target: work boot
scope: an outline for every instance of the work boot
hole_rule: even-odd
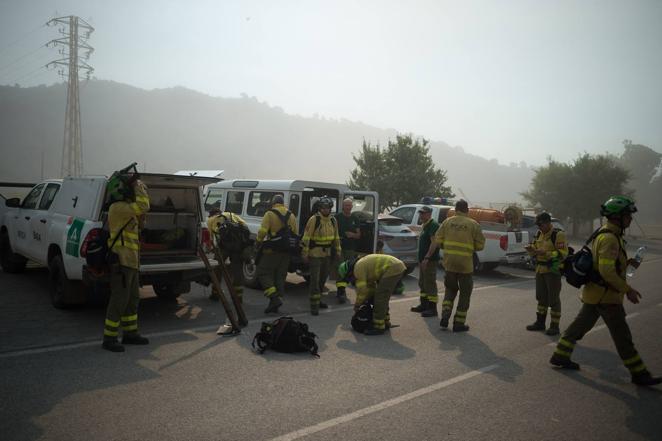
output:
[[[421,316],[424,317],[434,317],[438,316],[437,303],[431,301],[427,301],[427,308],[421,312]]]
[[[264,313],[278,313],[279,308],[283,303],[279,296],[274,296],[270,297],[269,303],[267,307],[264,311]]]
[[[347,302],[348,300],[346,293],[346,289],[343,287],[339,287],[337,290],[337,299],[339,304],[343,304]]]
[[[385,333],[385,329],[381,329],[371,328],[364,331],[364,335],[382,335]]]
[[[213,290],[209,296],[208,299],[214,301],[218,301],[220,300],[220,296],[219,293]]]
[[[319,310],[317,309],[311,309],[311,315],[316,316],[320,315],[319,314]]]
[[[420,300],[420,304],[414,307],[411,307],[410,310],[412,312],[421,313],[427,309],[427,306],[428,300],[421,298]]]
[[[637,374],[633,374],[631,381],[635,384],[641,386],[653,386],[662,383],[662,377],[653,377],[647,370]]]
[[[575,370],[579,370],[581,366],[577,363],[572,361],[568,358],[555,353],[552,356],[549,361],[553,365],[564,369]]]
[[[322,309],[328,309],[328,305],[325,303],[320,301],[319,304],[319,308]]]
[[[448,328],[449,324],[449,317],[444,315],[442,312],[442,317],[440,321],[440,327],[444,329]]]
[[[124,352],[125,350],[124,346],[121,345],[117,340],[118,339],[114,339],[110,340],[104,340],[102,344],[102,348],[109,351],[114,352]]]
[[[538,314],[536,320],[533,324],[525,326],[528,331],[545,331],[545,325],[546,315]]]
[[[559,330],[559,325],[554,323],[551,323],[550,326],[545,332],[546,335],[553,336],[557,335],[561,332]]]
[[[466,332],[470,329],[468,325],[455,323],[453,325],[453,332]]]
[[[122,340],[122,344],[137,345],[145,345],[149,344],[149,339],[140,335],[141,334],[135,333],[131,333],[129,334],[124,334]]]

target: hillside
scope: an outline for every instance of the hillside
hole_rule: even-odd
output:
[[[351,155],[359,150],[363,139],[383,145],[397,133],[393,130],[381,129],[357,122],[293,116],[250,97],[234,98],[217,98],[181,88],[148,91],[110,81],[92,81],[81,86],[81,101],[84,167],[88,174],[105,174],[135,160],[149,171],[168,172],[181,169],[220,168],[226,170],[225,177],[298,178],[345,182],[354,165]],[[0,177],[7,180],[38,180],[41,174],[41,156],[44,151],[44,174],[49,177],[59,174],[64,121],[65,85],[58,85],[27,88],[0,86],[0,150],[7,159],[0,164]],[[471,201],[519,201],[519,192],[527,187],[533,172],[528,167],[504,166],[439,142],[431,142],[431,153],[438,166],[448,171],[449,181],[455,191],[460,188]]]

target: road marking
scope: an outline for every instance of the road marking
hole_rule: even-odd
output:
[[[411,392],[389,400],[367,407],[358,410],[332,419],[288,433],[272,439],[269,441],[289,441],[304,437],[354,420],[365,416],[397,405],[458,383],[498,368],[500,365],[494,364],[489,366],[476,370],[461,375]]]
[[[604,323],[602,324],[594,327],[589,331],[584,335],[587,335],[591,334],[593,333],[604,329],[608,327]],[[635,318],[641,314],[638,312],[633,312],[635,313],[628,314],[626,317],[627,321]],[[558,342],[553,342],[548,344],[548,346],[556,346]]]
[[[34,347],[23,349],[18,349],[0,353],[0,359],[12,358],[27,355],[32,355],[74,349],[91,347],[101,345],[101,338],[79,342],[62,344],[43,347]],[[155,338],[186,334],[194,335],[195,333],[217,331],[219,324],[190,328],[144,334],[147,338]],[[505,286],[513,285],[528,282],[528,280],[521,280],[519,281],[509,282],[500,284],[488,285],[475,288],[473,291],[480,291]],[[275,320],[276,316],[264,316],[252,319],[244,331],[248,330],[252,324],[258,325],[263,321],[271,321]],[[320,315],[333,313],[343,311],[353,310],[353,305],[342,307],[336,307],[320,311]],[[393,300],[389,303],[411,302],[420,300],[419,295],[400,299]],[[310,317],[308,311],[286,315],[293,318],[304,317]]]

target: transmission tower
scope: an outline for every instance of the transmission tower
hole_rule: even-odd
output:
[[[88,60],[94,49],[86,43],[94,29],[94,28],[82,19],[76,16],[65,16],[51,19],[46,25],[51,26],[59,26],[59,31],[62,36],[47,43],[47,47],[59,47],[58,51],[62,58],[48,63],[45,67],[52,68],[58,67],[58,72],[64,79],[65,75],[68,81],[64,136],[61,168],[61,176],[80,176],[83,172],[82,147],[79,92],[79,70],[86,71],[86,80],[95,69],[82,60]],[[78,52],[83,52],[81,57]]]

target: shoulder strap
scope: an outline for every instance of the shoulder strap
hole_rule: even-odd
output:
[[[278,210],[274,209],[271,209],[267,211],[269,211],[274,213],[279,219],[282,223],[284,228],[290,227],[288,222],[291,215],[291,212],[288,210],[285,215],[281,214]]]
[[[130,219],[118,232],[113,241],[111,245],[108,250],[109,251],[111,251],[114,246],[121,235],[123,231],[133,219]]]

